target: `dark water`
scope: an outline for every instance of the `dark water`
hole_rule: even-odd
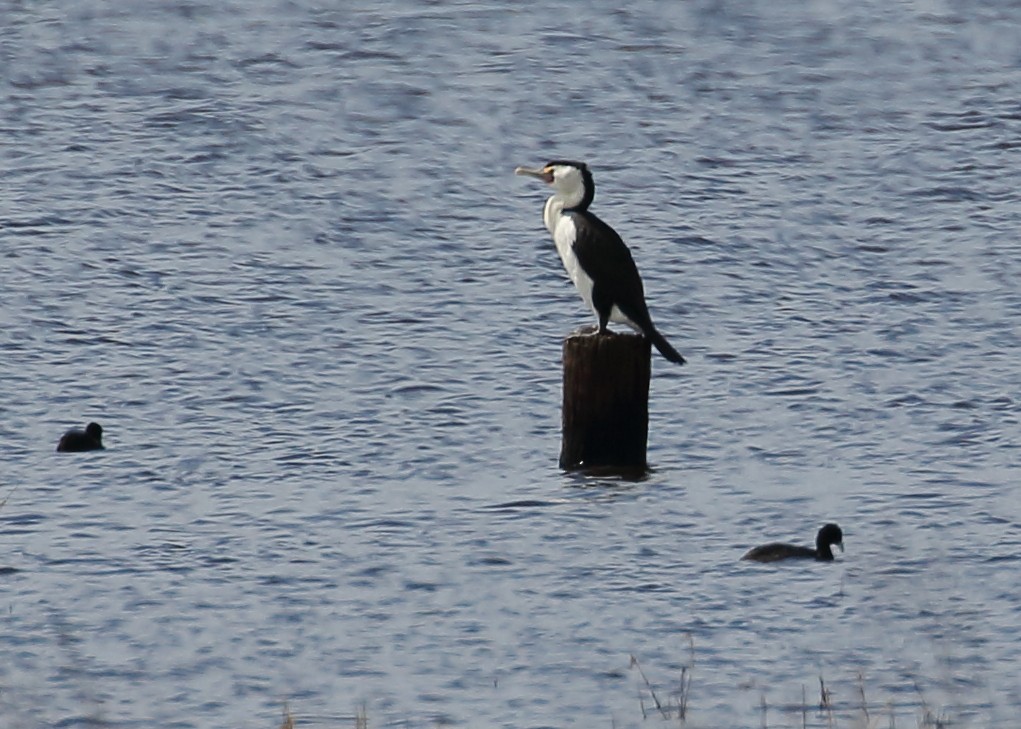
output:
[[[350,726],[363,706],[372,726],[631,727],[664,723],[629,656],[634,655],[664,703],[690,668],[689,727],[826,726],[832,718],[798,706],[818,703],[820,674],[831,692],[837,725],[915,726],[926,712],[968,727],[1006,727],[1018,713],[1021,396],[1021,199],[1021,6],[1006,2],[630,3],[346,3],[329,10],[304,2],[0,3],[0,314],[0,569],[0,724],[6,727],[277,727],[285,700],[301,726]],[[643,271],[653,316],[690,365],[654,364],[648,481],[626,485],[559,473],[560,337],[589,320],[541,227],[542,186],[510,173],[556,156],[588,160],[600,185],[594,209],[627,238]],[[835,565],[759,566],[737,561],[747,546],[775,539],[809,542],[821,522],[841,523],[848,552]],[[76,456],[52,452],[61,431],[91,420],[103,423],[108,451]]]

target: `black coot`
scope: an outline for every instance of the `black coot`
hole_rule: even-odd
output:
[[[834,556],[830,545],[837,545],[843,552],[842,531],[838,525],[830,523],[823,526],[818,532],[815,549],[783,543],[772,543],[756,547],[745,554],[741,559],[762,562],[770,562],[788,559],[812,559],[820,561],[832,561]]]
[[[57,452],[79,452],[104,449],[102,442],[102,428],[98,423],[90,422],[84,430],[78,429],[71,429],[62,436],[57,447]]]

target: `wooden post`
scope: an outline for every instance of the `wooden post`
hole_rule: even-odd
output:
[[[562,443],[559,464],[563,470],[586,469],[606,470],[624,473],[645,472],[648,429],[648,398],[651,368],[650,342],[639,334],[574,334],[565,339],[563,349],[563,402]]]

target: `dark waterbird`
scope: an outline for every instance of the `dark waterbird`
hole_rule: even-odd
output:
[[[772,543],[756,547],[745,554],[741,559],[762,562],[771,562],[789,559],[813,559],[819,561],[833,561],[834,556],[830,545],[837,545],[843,552],[842,531],[838,525],[831,523],[823,526],[817,534],[815,549],[801,546],[782,543]]]
[[[586,163],[555,159],[537,170],[519,166],[514,173],[539,179],[552,187],[554,193],[545,203],[543,217],[567,272],[585,302],[597,316],[597,334],[606,334],[608,321],[626,324],[649,340],[665,358],[674,363],[685,364],[685,358],[673,348],[654,326],[646,304],[643,283],[630,251],[617,232],[588,209],[596,192],[593,178]]]
[[[84,430],[76,429],[68,430],[61,438],[57,446],[57,452],[80,452],[105,449],[102,443],[102,428],[98,423],[90,422]]]

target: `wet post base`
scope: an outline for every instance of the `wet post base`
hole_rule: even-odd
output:
[[[651,347],[648,340],[637,334],[602,334],[574,333],[563,341],[563,399],[562,440],[559,464],[563,470],[619,471],[623,473],[644,472],[647,468],[646,454],[648,431],[648,399],[651,369]]]

